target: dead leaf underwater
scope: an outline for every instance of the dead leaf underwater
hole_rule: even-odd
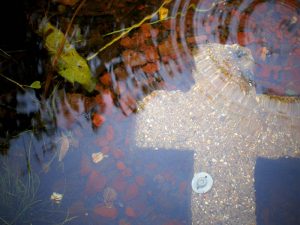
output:
[[[58,161],[61,162],[63,160],[70,149],[71,146],[78,147],[78,141],[74,139],[71,135],[62,134],[62,135],[58,140],[58,141],[60,144],[58,155]]]
[[[64,158],[69,150],[70,146],[70,144],[69,140],[67,136],[63,135],[60,141],[61,143],[59,152],[58,161],[61,162]]]

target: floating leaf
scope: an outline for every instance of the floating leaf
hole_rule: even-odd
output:
[[[56,59],[57,61],[56,67],[59,74],[70,82],[72,83],[77,82],[82,85],[86,90],[90,92],[94,90],[96,83],[92,75],[86,60],[79,55],[76,50],[65,38],[64,34],[59,30],[51,24],[45,20],[43,20],[40,25],[38,33],[44,38],[44,44],[52,58],[52,60]],[[62,52],[57,56],[60,46],[64,41],[64,46]]]
[[[41,87],[41,85],[40,81],[34,81],[29,87],[36,89],[40,89]]]
[[[167,18],[168,14],[168,9],[164,7],[161,7],[159,10],[159,16],[160,20],[163,20]]]

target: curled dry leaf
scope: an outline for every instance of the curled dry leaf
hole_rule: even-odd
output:
[[[53,192],[50,198],[54,203],[59,204],[61,201],[63,197],[63,194],[57,193],[58,192]]]
[[[92,160],[94,163],[98,163],[104,159],[105,157],[109,157],[108,156],[103,154],[102,152],[97,152],[99,153],[93,153],[92,156]]]

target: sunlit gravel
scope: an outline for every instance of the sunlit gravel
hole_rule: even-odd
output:
[[[220,45],[202,45],[195,57],[196,68],[194,72],[195,85],[187,92],[175,91],[157,91],[146,97],[140,104],[140,108],[137,118],[133,145],[146,148],[189,149],[195,151],[194,158],[194,172],[206,171],[214,178],[214,185],[208,193],[202,194],[192,193],[192,206],[193,224],[245,224],[256,224],[255,208],[254,169],[257,156],[272,158],[285,157],[300,157],[300,104],[297,99],[281,98],[272,98],[256,95],[254,87],[249,86],[246,80],[239,75],[246,69],[251,69],[251,56],[233,62],[230,56],[226,60],[226,54],[232,54],[231,50],[235,51],[237,46],[225,49]],[[218,55],[220,50],[223,55]]]

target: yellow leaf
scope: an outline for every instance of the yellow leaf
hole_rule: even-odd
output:
[[[41,87],[40,81],[35,81],[29,86],[32,88],[36,89],[40,89]]]
[[[66,39],[64,45],[62,52],[57,59],[57,64],[56,68],[59,75],[60,75],[70,82],[72,83],[77,82],[80,84],[82,84],[85,89],[90,92],[94,90],[96,83],[93,77],[89,67],[85,59],[81,57],[73,46]],[[58,52],[61,44],[65,39],[64,35],[61,31],[45,20],[43,20],[40,25],[38,33],[44,38],[44,44],[52,58],[52,59],[56,58]]]
[[[159,16],[160,20],[163,20],[167,18],[168,14],[168,9],[163,7],[162,6],[159,10]]]

